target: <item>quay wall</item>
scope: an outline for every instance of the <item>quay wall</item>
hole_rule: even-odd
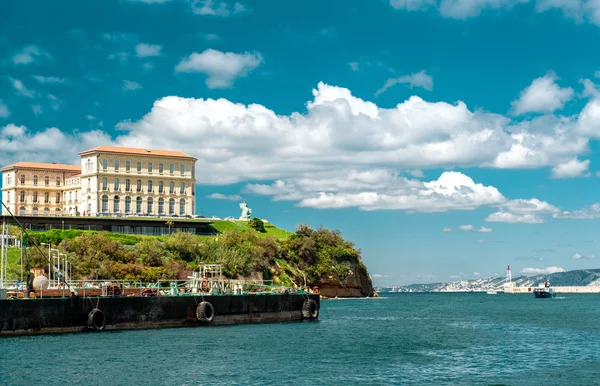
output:
[[[305,301],[312,298],[320,308],[319,295],[293,294],[257,294],[255,295],[215,295],[155,296],[85,297],[77,296],[61,298],[14,299],[0,300],[0,336],[89,331],[88,316],[93,309],[97,308],[104,314],[105,330],[155,328],[250,323],[299,321],[303,319],[302,308]],[[214,318],[210,323],[197,320],[196,311],[202,301],[210,302],[214,309]]]
[[[552,286],[551,288],[555,290],[556,293],[595,293],[600,294],[600,286]],[[511,294],[520,294],[527,293],[531,294],[536,287],[534,286],[529,287],[504,287],[504,293]]]

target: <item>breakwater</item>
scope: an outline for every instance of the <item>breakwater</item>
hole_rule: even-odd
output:
[[[556,293],[591,293],[600,294],[600,286],[552,286],[552,290],[553,288]],[[539,287],[535,286],[521,287],[512,286],[508,286],[504,288],[504,293],[511,294],[523,294],[527,293],[532,294],[534,289]]]
[[[91,297],[75,296],[59,298],[13,299],[0,300],[0,336],[130,329],[137,329],[255,323],[297,321],[318,319],[320,304],[319,295],[309,294],[287,294],[214,295],[156,296],[141,296]]]

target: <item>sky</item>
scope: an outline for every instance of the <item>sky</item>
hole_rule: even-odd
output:
[[[338,230],[360,250],[376,286],[439,282],[503,275],[510,264],[514,276],[598,267],[600,219],[600,49],[600,2],[593,0],[355,0],[335,1],[123,0],[49,1],[11,0],[0,2],[0,165],[23,161],[78,163],[78,152],[103,144],[184,151],[198,158],[196,167],[198,215],[239,217],[239,200],[246,199],[254,215],[291,231],[301,223]]]

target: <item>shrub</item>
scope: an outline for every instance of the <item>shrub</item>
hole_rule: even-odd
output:
[[[252,228],[258,232],[265,233],[266,233],[264,222],[259,218],[255,217],[250,221],[249,221],[248,225]]]

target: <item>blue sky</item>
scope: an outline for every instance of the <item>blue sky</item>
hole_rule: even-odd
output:
[[[182,150],[197,157],[198,211],[208,216],[239,216],[239,197],[246,198],[255,215],[291,230],[301,222],[338,229],[359,247],[377,285],[457,280],[503,273],[509,263],[514,275],[597,267],[600,208],[599,189],[600,86],[600,3],[590,0],[361,0],[339,2],[301,1],[106,0],[49,2],[43,1],[4,1],[0,6],[0,164],[24,160],[76,163],[78,151],[104,144]]]

